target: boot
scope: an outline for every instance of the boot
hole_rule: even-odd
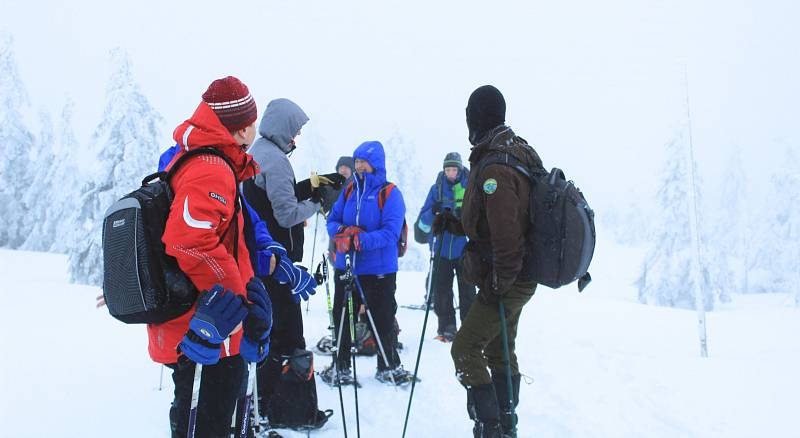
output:
[[[500,422],[500,414],[496,394],[492,384],[486,384],[482,385],[477,385],[467,389],[467,407],[470,418],[474,420],[473,434],[474,438],[502,438],[503,434]]]
[[[517,374],[512,376],[513,401],[513,406],[509,406],[509,399],[507,379],[505,374],[496,373],[492,375],[493,384],[497,398],[500,415],[500,420],[504,433],[503,437],[516,438],[517,436],[516,426],[518,418],[516,414],[516,408],[519,402],[519,395],[521,375]]]

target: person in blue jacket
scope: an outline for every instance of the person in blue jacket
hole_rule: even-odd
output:
[[[467,242],[467,238],[444,231],[441,237],[441,242],[436,242],[436,247],[440,248],[435,268],[434,282],[432,287],[434,310],[438,318],[438,334],[435,339],[445,342],[452,342],[456,332],[455,308],[453,302],[453,278],[457,278],[459,294],[459,318],[463,322],[476,295],[475,287],[464,278],[460,261],[462,252]],[[461,208],[468,179],[469,171],[463,165],[460,155],[456,152],[449,152],[443,161],[443,171],[439,173],[435,184],[431,186],[426,200],[421,210],[419,224],[420,229],[429,233],[435,217],[447,210],[460,220]],[[433,239],[428,239],[431,251],[435,251]]]
[[[413,376],[402,368],[397,349],[397,335],[393,325],[397,307],[395,296],[398,265],[398,244],[405,217],[405,206],[402,193],[397,187],[387,181],[384,149],[379,141],[367,141],[358,146],[353,155],[356,173],[334,205],[328,217],[327,231],[336,244],[335,275],[340,277],[346,271],[346,254],[350,260],[357,287],[361,288],[366,298],[366,303],[373,315],[377,333],[386,354],[385,359],[378,353],[376,379],[382,382],[400,384],[408,382]],[[338,349],[339,353],[338,362],[340,374],[350,375],[350,341],[349,324],[345,323],[341,337],[342,343]],[[337,281],[334,302],[334,317],[337,334],[343,306],[346,284]],[[353,290],[354,297],[359,295],[358,290]]]

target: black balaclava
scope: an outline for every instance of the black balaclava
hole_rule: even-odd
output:
[[[491,130],[500,125],[504,124],[505,120],[506,105],[503,96],[499,90],[493,86],[489,85],[478,87],[470,96],[466,110],[466,116],[469,133],[469,140],[471,144],[475,145]]]

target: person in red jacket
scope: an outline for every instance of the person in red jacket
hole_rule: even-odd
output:
[[[211,154],[202,154],[189,158],[177,171],[171,180],[174,198],[162,239],[168,254],[176,258],[179,266],[201,293],[195,308],[183,315],[165,323],[148,325],[150,357],[156,362],[165,364],[173,370],[175,397],[170,410],[172,437],[186,437],[195,363],[204,364],[196,424],[196,436],[229,437],[231,420],[246,371],[246,364],[240,355],[240,345],[243,355],[253,339],[267,345],[269,329],[263,321],[250,321],[246,301],[238,297],[248,294],[267,295],[259,280],[250,281],[254,276],[244,234],[244,220],[237,197],[237,183],[258,174],[258,164],[244,151],[254,139],[256,132],[257,106],[247,87],[236,78],[229,76],[212,82],[193,115],[174,130],[173,138],[181,147],[169,166],[187,151],[205,147],[215,148],[226,158]],[[271,308],[268,320],[271,326]],[[249,334],[254,331],[258,332],[254,337]],[[248,351],[255,351],[251,344]]]

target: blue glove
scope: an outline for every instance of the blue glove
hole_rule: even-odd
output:
[[[243,326],[244,334],[240,346],[240,354],[247,362],[261,362],[266,358],[269,352],[270,341],[269,338],[272,326],[272,305],[265,287],[259,279],[255,277],[248,282],[246,287],[248,299],[253,303],[249,305],[249,312]]]
[[[273,273],[273,278],[281,284],[289,284],[291,287],[294,301],[298,303],[302,300],[308,300],[310,295],[315,294],[315,289],[316,284],[310,274],[303,268],[292,263],[283,247],[278,245],[272,245],[267,248],[275,255],[279,257],[278,264]]]
[[[268,249],[257,249],[254,255],[253,266],[255,274],[262,277],[266,277],[270,275],[270,268],[272,256],[272,252]]]
[[[293,265],[297,270],[297,283],[293,285],[292,296],[296,303],[300,303],[301,299],[307,301],[311,295],[315,295],[316,282],[311,274],[310,275],[304,267]]]
[[[244,198],[242,203],[249,215],[244,218],[249,218],[251,225],[250,229],[246,228],[249,232],[246,236],[246,240],[251,256],[251,260],[255,274],[262,277],[266,277],[270,275],[270,264],[272,256],[272,252],[268,247],[275,244],[268,230],[266,224]]]
[[[220,351],[220,344],[229,336],[231,331],[242,321],[247,314],[247,310],[242,301],[231,290],[224,290],[221,285],[215,285],[211,290],[202,292],[198,300],[198,305],[194,315],[189,324],[189,330],[179,345],[179,349],[192,361],[205,365],[212,365],[218,363]]]

